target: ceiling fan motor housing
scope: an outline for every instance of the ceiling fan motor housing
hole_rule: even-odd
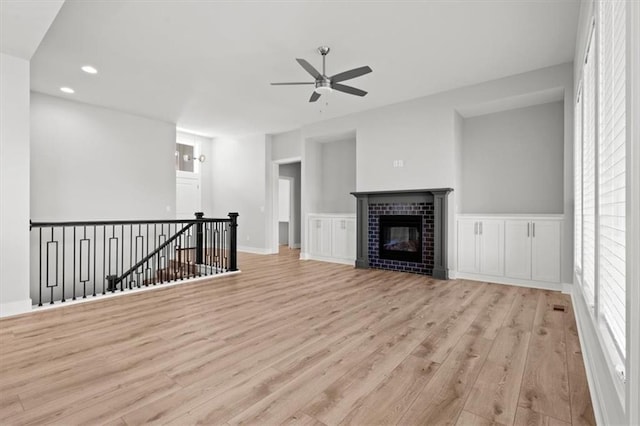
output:
[[[323,94],[327,94],[332,92],[333,90],[331,86],[331,82],[330,79],[325,76],[324,75],[322,79],[316,80],[315,91],[316,93]]]

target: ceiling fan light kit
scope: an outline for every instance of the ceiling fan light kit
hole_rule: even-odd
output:
[[[314,82],[300,82],[270,83],[273,85],[315,85],[315,88],[308,102],[316,102],[322,94],[330,94],[334,90],[353,95],[364,97],[368,92],[347,85],[339,84],[339,82],[349,80],[373,72],[369,66],[364,66],[336,74],[330,77],[326,76],[326,56],[330,51],[329,46],[322,46],[317,49],[322,56],[323,61],[322,66],[322,73],[316,70],[310,63],[303,59],[297,58],[296,61],[314,78]]]

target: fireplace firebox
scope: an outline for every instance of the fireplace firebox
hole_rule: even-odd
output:
[[[421,215],[381,215],[379,218],[379,255],[380,259],[398,260],[410,262],[422,263],[422,231],[423,227]]]

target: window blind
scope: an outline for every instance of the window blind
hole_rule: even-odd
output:
[[[598,286],[600,320],[604,321],[621,357],[625,357],[625,227],[625,177],[626,139],[625,88],[625,12],[626,2],[608,1],[600,3],[599,14],[599,54],[598,117],[598,230],[599,267]]]
[[[596,119],[595,115],[596,97],[595,52],[594,28],[590,36],[591,41],[583,70],[583,116],[582,177],[583,211],[582,230],[583,264],[582,279],[585,298],[589,306],[594,306],[595,300],[595,206],[596,197],[595,190],[595,129]]]
[[[576,101],[574,118],[575,122],[574,162],[574,228],[574,253],[576,270],[580,273],[582,269],[582,178],[582,100],[581,89],[579,89]]]

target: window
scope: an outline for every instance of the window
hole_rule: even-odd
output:
[[[194,172],[194,146],[180,143],[176,143],[175,160],[175,166],[177,171]]]
[[[574,246],[575,266],[577,271],[582,271],[582,213],[582,150],[582,99],[581,88],[579,88],[576,101],[574,117],[575,121],[575,132],[574,157],[574,187],[575,191],[574,200],[574,240],[575,244]]]
[[[598,227],[599,275],[598,279],[599,315],[611,336],[622,360],[625,356],[625,253],[626,223],[625,186],[626,132],[625,95],[625,2],[609,1],[600,3],[598,24],[599,28],[598,142]]]
[[[592,31],[584,71],[583,81],[584,111],[583,119],[582,142],[582,194],[583,198],[582,203],[583,216],[582,220],[583,228],[582,236],[583,260],[582,281],[587,304],[592,307],[595,305],[595,203],[596,196],[595,191],[595,116],[596,97],[594,29]]]
[[[627,2],[604,0],[596,3],[596,19],[591,31],[587,46],[582,78],[582,86],[578,91],[575,108],[575,245],[576,274],[581,282],[586,303],[591,309],[601,343],[607,354],[612,371],[623,379],[626,354],[626,193],[626,57],[626,14]]]

